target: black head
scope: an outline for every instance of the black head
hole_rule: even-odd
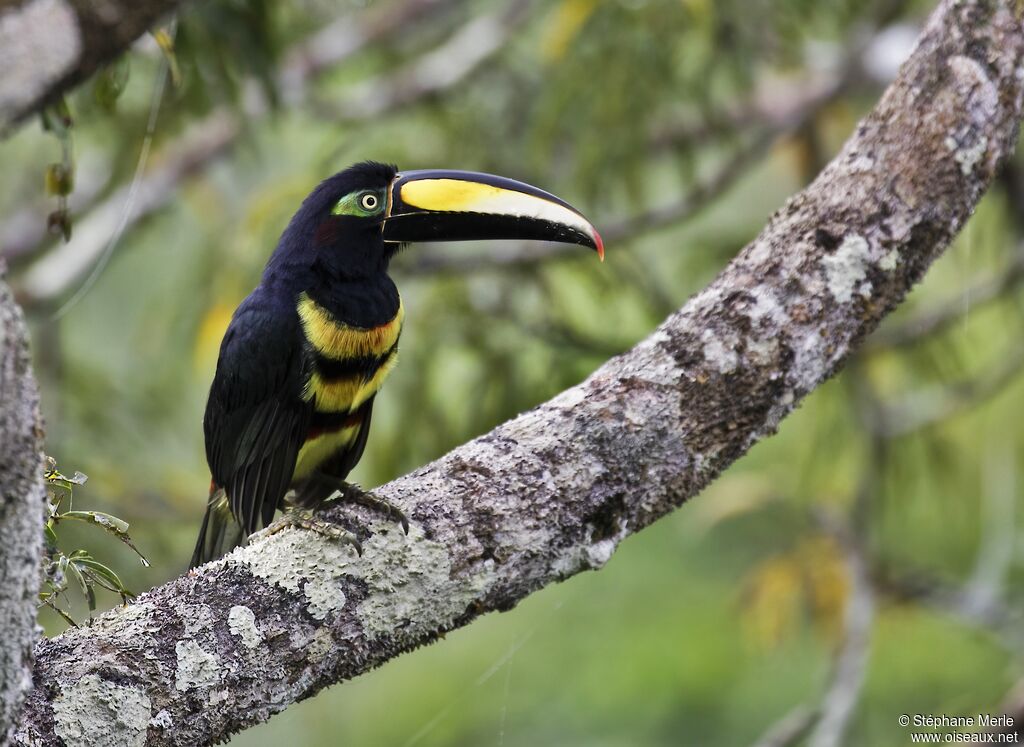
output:
[[[307,197],[288,225],[267,268],[269,273],[276,274],[283,266],[292,270],[303,268],[338,279],[357,279],[385,271],[397,247],[383,240],[382,228],[388,206],[389,188],[397,173],[396,166],[367,161],[352,166],[324,180]]]
[[[445,240],[528,239],[567,242],[591,247],[603,258],[603,244],[597,230],[576,209],[559,198],[530,185],[502,177],[466,171],[432,170],[400,172],[393,166],[367,161],[353,166],[323,181],[306,199],[289,224],[266,270],[265,281],[276,278],[309,280],[310,276],[328,284],[335,280],[358,280],[385,272],[392,256],[403,243]]]

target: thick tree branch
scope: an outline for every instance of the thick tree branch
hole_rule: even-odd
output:
[[[42,527],[45,493],[43,485],[42,430],[37,388],[31,372],[24,319],[4,282],[0,280],[0,454],[0,534],[4,545],[0,560],[0,627],[3,633],[0,637],[0,742],[16,722],[24,696],[31,687],[32,655],[38,636],[35,620],[40,576],[39,567],[42,550]]]
[[[65,91],[85,80],[101,66],[123,52],[163,15],[175,9],[181,0],[109,0],[99,3],[88,0],[0,0],[0,70],[4,71],[0,78],[0,133],[40,109]]]
[[[411,534],[356,507],[334,507],[324,514],[363,535],[362,558],[347,545],[293,528],[255,538],[250,546],[151,591],[131,605],[38,645],[35,682],[17,738],[24,744],[206,744],[262,720],[330,684],[355,676],[492,610],[507,610],[533,590],[605,564],[621,540],[678,507],[779,424],[798,402],[839,368],[853,348],[905,294],[960,229],[1016,140],[1024,80],[1024,34],[1012,0],[944,0],[929,23],[915,52],[877,106],[815,182],[774,215],[763,232],[707,287],[633,350],[606,363],[584,383],[376,492],[404,509],[411,521]]]

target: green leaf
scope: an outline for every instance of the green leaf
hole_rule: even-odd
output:
[[[62,97],[42,111],[42,116],[43,126],[45,130],[55,133],[59,137],[68,137],[68,132],[73,125],[73,119],[70,112],[70,109],[65,99]]]
[[[94,524],[114,533],[126,533],[129,527],[128,523],[112,515],[103,512],[93,511],[79,511],[68,511],[61,515],[64,518],[82,521]]]
[[[160,29],[151,32],[154,39],[160,48],[167,62],[172,84],[176,89],[181,86],[182,77],[175,49],[174,39],[166,29]]]
[[[128,534],[129,524],[120,518],[103,512],[93,511],[69,511],[60,515],[60,517],[81,521],[95,525],[111,533],[128,546],[137,554],[144,567],[149,567],[150,563],[140,551],[135,547]]]
[[[67,164],[61,163],[52,163],[47,166],[45,174],[45,185],[46,193],[50,195],[65,196],[72,192],[74,185],[74,169]]]
[[[109,586],[104,585],[108,590],[123,594],[128,594],[130,593],[116,573],[112,569],[90,557],[77,560],[76,564],[83,568],[87,568],[99,578],[106,582]]]
[[[43,606],[47,607],[59,615],[66,623],[75,628],[79,627],[76,621],[68,614],[49,599],[44,601]]]
[[[94,97],[99,105],[109,113],[114,113],[117,101],[127,86],[130,75],[129,55],[122,55],[118,60],[104,68],[96,77],[93,91]]]
[[[44,527],[45,538],[47,543],[50,548],[56,548],[58,540],[54,530],[52,521],[47,521]]]
[[[73,577],[78,583],[82,593],[88,596],[91,587],[83,575],[76,563],[71,563],[67,566],[69,573],[69,577]]]

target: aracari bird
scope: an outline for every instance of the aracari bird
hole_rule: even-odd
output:
[[[193,567],[223,555],[270,521],[279,507],[311,511],[337,491],[348,498],[384,509],[404,522],[401,513],[343,482],[360,459],[367,441],[374,398],[395,364],[405,308],[388,271],[389,261],[405,243],[446,240],[529,239],[573,243],[593,248],[603,260],[603,243],[596,229],[573,207],[547,192],[517,181],[486,174],[445,170],[398,171],[394,166],[365,161],[326,179],[307,197],[282,234],[257,287],[238,307],[224,336],[204,418],[206,452],[212,479],[207,509],[191,563]]]

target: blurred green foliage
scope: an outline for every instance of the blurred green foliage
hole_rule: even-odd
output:
[[[980,275],[1000,273],[1021,256],[1022,208],[1015,185],[1019,157],[951,248],[880,332],[892,332],[921,314],[950,314],[951,324],[912,344],[868,350],[690,505],[625,543],[606,569],[539,592],[509,614],[491,615],[431,646],[299,705],[236,738],[233,744],[479,745],[747,745],[798,704],[816,707],[831,682],[851,586],[842,544],[826,527],[839,523],[862,537],[877,601],[864,686],[847,736],[850,745],[903,744],[900,713],[973,714],[992,711],[1023,673],[1019,535],[1020,468],[1024,454],[1024,379],[1019,375],[1024,301],[1017,284],[977,307],[961,297]],[[536,2],[500,51],[456,85],[367,119],[339,117],[368,80],[379,95],[415,83],[398,76],[474,18],[503,9],[499,3],[458,2],[408,21],[313,81],[297,105],[280,88],[278,73],[309,36],[341,17],[356,35],[404,3],[216,2],[190,5],[172,28],[180,83],[165,88],[154,134],[152,169],[160,166],[188,127],[224,106],[242,121],[238,141],[179,185],[167,207],[128,228],[95,285],[57,322],[51,305],[31,308],[36,365],[44,390],[49,452],[89,473],[94,506],[126,518],[154,566],[139,568],[128,547],[103,548],[130,588],[143,589],[183,572],[204,505],[207,480],[200,420],[222,333],[236,304],[250,291],[290,214],[316,181],[356,160],[375,157],[407,168],[446,167],[494,171],[540,184],[581,206],[600,228],[684,197],[764,125],[761,115],[834,68],[881,19],[917,23],[929,3],[666,0]],[[369,487],[394,478],[581,380],[611,355],[629,348],[709,280],[844,140],[881,88],[865,78],[811,114],[805,125],[757,154],[711,205],[687,220],[611,243],[604,266],[583,251],[547,261],[462,272],[458,261],[490,253],[489,246],[413,247],[392,266],[409,311],[400,364],[378,399],[368,451],[353,477]],[[142,43],[117,67],[69,99],[78,164],[110,171],[97,201],[131,178],[165,58],[156,44]],[[27,202],[52,210],[40,187],[48,164],[61,160],[62,144],[36,127],[1,144],[0,205],[8,214]],[[453,262],[445,273],[422,273],[418,252]],[[664,146],[651,145],[666,130],[684,133]],[[86,533],[69,537],[74,546],[95,547]],[[43,617],[49,633],[62,629],[60,619]]]

